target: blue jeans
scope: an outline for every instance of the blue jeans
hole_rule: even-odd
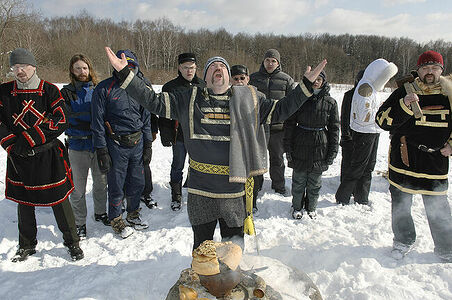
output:
[[[175,141],[177,142],[172,146],[173,154],[173,158],[171,166],[170,177],[170,182],[176,183],[180,183],[182,182],[184,163],[185,165],[185,160],[187,152],[184,143],[179,141]]]
[[[142,155],[143,149],[143,142],[142,140],[135,146],[131,148],[118,145],[110,139],[107,139],[107,145],[112,162],[112,166],[110,170],[107,174],[108,188],[108,201],[109,205],[108,210],[108,214],[110,221],[122,214],[122,202],[125,196],[127,202],[126,212],[132,212],[138,209],[140,204],[140,198],[145,185],[144,176],[144,171]]]

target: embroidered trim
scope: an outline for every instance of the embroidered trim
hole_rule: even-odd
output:
[[[65,195],[62,199],[57,200],[51,203],[45,204],[38,204],[30,202],[28,202],[20,200],[10,197],[6,196],[6,198],[15,202],[22,204],[33,206],[40,206],[47,207],[56,205],[62,202],[67,199],[70,194],[72,193],[75,188],[73,186]]]
[[[2,145],[9,140],[17,136],[15,135],[11,133],[12,134],[7,135],[7,136],[0,140],[0,145]]]
[[[309,92],[309,91],[303,82],[301,81],[299,84],[299,85],[301,88],[303,92],[308,98],[312,96],[313,94]]]
[[[44,80],[40,80],[40,82],[37,89],[18,89],[17,87],[17,83],[14,79],[14,84],[13,88],[10,93],[11,93],[12,96],[17,96],[17,94],[27,94],[36,93],[40,96],[43,96],[44,92],[43,88],[44,82]]]
[[[268,115],[266,122],[266,124],[271,124],[272,116],[273,113],[276,107],[276,103],[279,101],[277,100],[272,99],[273,103],[273,105]]]
[[[30,134],[26,131],[22,131],[22,134],[28,142],[31,147],[34,147],[36,144]]]
[[[51,103],[51,107],[53,107],[58,104],[59,101],[63,100],[64,102],[64,100],[61,95],[60,93],[60,98],[59,98],[53,102]]]
[[[66,177],[61,180],[57,182],[41,185],[31,186],[27,186],[21,181],[15,181],[9,178],[8,176],[7,181],[8,182],[15,186],[19,186],[23,187],[27,190],[32,190],[30,191],[37,190],[44,190],[52,188],[57,187],[65,183],[68,179],[67,175]]]
[[[399,98],[399,103],[401,107],[403,110],[404,111],[411,116],[414,115],[413,111],[407,107],[405,103],[404,102],[403,98],[401,98],[400,100]]]
[[[387,110],[382,113],[381,114],[381,115],[377,117],[377,122],[378,120],[379,125],[382,125],[385,120],[386,120],[388,126],[391,126],[392,124],[393,118],[389,117],[389,114],[391,110],[391,108],[390,106]]]
[[[193,169],[199,172],[207,174],[224,175],[229,175],[229,166],[204,163],[198,162],[190,158],[189,161],[189,166]]]
[[[416,190],[403,187],[389,179],[389,183],[398,189],[404,192],[412,194],[416,194],[435,195],[447,195],[447,189],[444,191],[436,192],[438,191],[419,190]]]
[[[228,101],[230,100],[230,96],[228,95],[210,95],[208,96],[214,99],[224,101]]]
[[[428,179],[437,180],[447,179],[448,177],[448,175],[447,174],[441,175],[432,175],[424,173],[418,173],[411,171],[402,169],[395,167],[391,164],[389,164],[389,169],[390,169],[395,172],[401,174],[416,178],[424,178]]]
[[[213,107],[202,107],[201,110],[204,113],[230,113],[229,108]]]
[[[120,87],[120,88],[124,89],[128,88],[127,87],[130,83],[134,77],[135,75],[134,73],[130,71],[128,75],[121,86]],[[148,88],[150,88],[149,86]]]
[[[204,196],[212,198],[235,198],[240,197],[245,195],[245,191],[244,190],[240,192],[234,193],[216,193],[208,192],[196,189],[190,188],[188,188],[188,192],[194,194],[202,196]]]
[[[218,125],[230,125],[230,120],[214,119],[208,118],[204,118],[200,120],[201,122],[201,124]]]
[[[165,118],[170,119],[171,117],[171,106],[169,94],[167,92],[163,92],[163,96],[165,104]]]
[[[34,125],[34,128],[37,132],[41,138],[41,141],[43,145],[46,141],[46,138],[43,132],[39,126],[38,128],[37,124],[35,127]]]
[[[448,123],[434,122],[432,122],[426,121],[425,116],[422,116],[420,121],[415,121],[415,125],[429,127],[443,128],[447,128],[449,125]]]
[[[252,86],[248,85],[246,86],[250,89],[253,101],[254,106],[255,122],[254,126],[255,130],[256,133],[258,128],[259,124],[259,120],[260,120],[258,113],[258,101],[256,93],[256,91]]]
[[[445,121],[447,116],[449,115],[449,110],[426,110],[422,109],[423,114],[426,115],[439,115],[441,116],[441,120]]]

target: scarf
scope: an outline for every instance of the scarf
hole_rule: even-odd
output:
[[[267,149],[264,129],[260,121],[258,98],[256,94],[256,88],[252,86],[232,86],[232,95],[230,101],[230,116],[231,120],[230,131],[231,141],[230,139],[229,162],[230,171],[229,178],[229,182],[245,183],[248,177],[264,174],[267,170]]]

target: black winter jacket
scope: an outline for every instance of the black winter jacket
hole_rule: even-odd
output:
[[[306,171],[326,171],[333,161],[336,156],[338,151],[340,124],[337,104],[335,99],[329,95],[330,88],[327,82],[323,87],[319,94],[311,96],[284,124],[285,133],[284,142],[284,148],[285,152],[291,154],[293,168],[297,170]]]
[[[177,142],[175,141],[184,142],[183,138],[182,129],[178,125],[178,123],[174,120],[169,119],[162,117],[158,117],[158,125],[160,132],[161,141],[163,146],[169,147]],[[162,92],[171,92],[184,89],[190,88],[193,86],[197,86],[202,89],[206,86],[205,82],[201,79],[195,75],[192,81],[188,81],[179,73],[178,77],[177,77],[163,85]]]
[[[291,76],[281,71],[281,66],[279,65],[270,75],[266,70],[262,62],[259,71],[251,74],[249,84],[254,86],[268,98],[279,100],[285,96],[292,90],[296,87],[296,83],[294,81]],[[270,130],[273,131],[281,131],[283,128],[283,123],[276,123],[271,125]]]
[[[341,139],[340,144],[345,143],[352,140],[351,134],[350,123],[350,116],[351,106],[353,95],[355,90],[355,86],[352,89],[345,92],[341,106],[341,120],[340,118],[341,126]]]

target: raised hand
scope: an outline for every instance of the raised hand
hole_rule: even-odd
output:
[[[322,70],[323,70],[327,63],[327,61],[328,60],[324,59],[313,69],[309,66],[307,67],[305,72],[304,75],[309,81],[313,83],[320,74]]]
[[[111,64],[115,70],[119,72],[121,70],[128,65],[127,60],[124,53],[121,54],[121,58],[118,58],[114,52],[112,51],[110,47],[105,47],[105,50],[108,58]]]
[[[419,97],[416,94],[412,93],[408,93],[404,98],[404,102],[407,107],[411,107],[411,103],[414,102],[419,101]]]

